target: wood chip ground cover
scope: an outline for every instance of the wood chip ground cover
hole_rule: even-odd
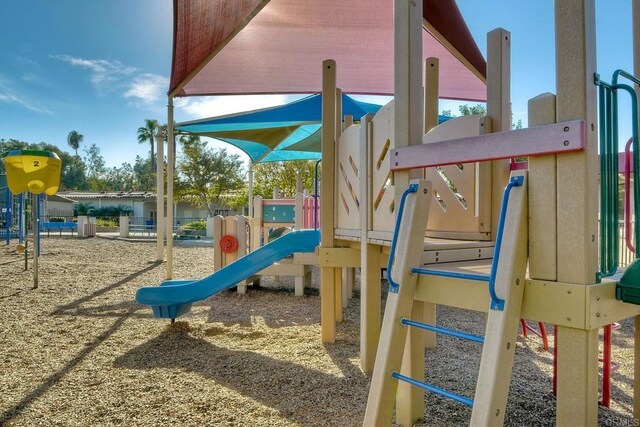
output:
[[[159,284],[165,275],[165,264],[155,262],[156,246],[151,243],[53,237],[43,239],[39,290],[32,289],[32,271],[23,271],[23,256],[15,253],[15,244],[0,248],[0,425],[15,426],[173,425],[198,426],[356,426],[362,424],[370,377],[359,369],[359,287],[346,309],[344,322],[338,326],[338,342],[325,346],[320,343],[318,276],[314,270],[313,288],[300,298],[294,296],[292,278],[263,278],[262,286],[241,297],[229,290],[195,305],[191,313],[172,325],[152,318],[150,310],[135,303],[134,294],[139,287]],[[505,425],[514,426],[554,426],[555,400],[550,392],[552,355],[542,350],[539,338],[519,338]],[[427,380],[468,396],[473,396],[481,349],[475,344],[439,337],[437,349],[426,353]],[[632,425],[633,323],[626,320],[614,335],[614,359],[620,367],[613,375],[613,400],[611,409],[600,408],[600,425]],[[198,278],[211,273],[213,249],[186,244],[175,246],[174,278]],[[469,409],[428,393],[424,425],[448,426],[469,424]],[[439,307],[438,323],[482,335],[484,315]]]

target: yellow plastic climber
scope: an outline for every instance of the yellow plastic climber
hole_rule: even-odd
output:
[[[12,150],[4,159],[9,190],[14,194],[18,194],[24,192],[29,192],[36,194],[45,193],[49,195],[53,195],[58,191],[59,187],[61,172],[61,160],[55,153],[47,151],[35,150]]]

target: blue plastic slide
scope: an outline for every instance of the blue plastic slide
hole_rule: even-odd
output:
[[[278,238],[264,246],[242,257],[225,267],[202,279],[194,281],[176,280],[163,282],[159,287],[149,287],[138,289],[135,300],[140,304],[152,306],[154,317],[174,319],[190,311],[192,303],[206,298],[233,287],[239,282],[251,276],[268,267],[276,262],[297,252],[314,252],[320,241],[320,232],[316,230],[293,231]]]

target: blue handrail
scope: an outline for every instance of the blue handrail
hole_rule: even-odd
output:
[[[415,321],[409,319],[401,318],[401,324],[403,325],[410,326],[429,331],[462,339],[471,341],[482,344],[484,343],[484,338],[481,336],[471,334],[451,329],[440,327],[437,326]]]
[[[469,280],[490,282],[490,275],[475,274],[465,273],[461,273],[449,271],[420,268],[416,268],[411,269],[412,273],[444,277],[456,278]]]
[[[399,284],[394,281],[392,277],[392,268],[395,256],[395,252],[399,231],[407,196],[411,193],[417,192],[418,188],[418,184],[410,184],[409,186],[402,195],[399,208],[392,241],[388,262],[387,267],[387,277],[389,285],[389,292],[397,293],[399,289]]]
[[[314,230],[318,230],[318,167],[322,160],[323,159],[319,159],[315,164],[315,169],[314,192]]]
[[[489,291],[491,298],[491,309],[499,310],[503,310],[505,301],[497,296],[495,289],[495,283],[502,243],[506,215],[510,193],[512,188],[522,186],[524,182],[524,176],[513,176],[510,180],[504,191],[504,193],[501,208],[495,247],[494,252],[494,257],[492,263],[489,282]]]
[[[405,376],[397,372],[393,371],[391,375],[394,379],[400,380],[428,391],[442,396],[453,400],[471,407],[473,406],[473,400],[463,396],[440,388],[427,383],[416,380],[410,377]]]

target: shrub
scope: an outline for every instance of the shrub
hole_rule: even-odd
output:
[[[206,220],[198,220],[200,221],[195,221],[187,224],[183,227],[184,229],[193,230],[205,230],[206,232]]]
[[[97,218],[96,221],[96,226],[101,227],[118,227],[119,223],[117,219],[103,218]]]

